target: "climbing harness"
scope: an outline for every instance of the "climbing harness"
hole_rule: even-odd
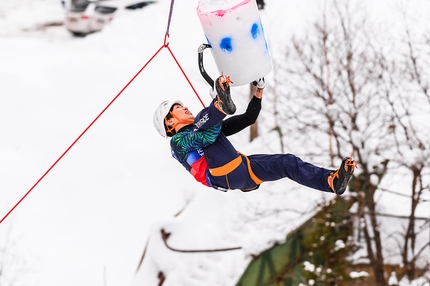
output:
[[[209,171],[212,176],[220,177],[222,176],[226,176],[226,180],[228,184],[228,175],[236,169],[243,161],[245,159],[247,165],[247,169],[250,177],[255,183],[257,185],[256,188],[254,188],[247,190],[242,190],[244,191],[248,191],[256,189],[263,181],[256,176],[252,169],[250,161],[248,157],[244,154],[238,151],[239,156],[225,164],[219,167],[211,168],[209,168]]]
[[[239,156],[222,166],[214,168],[209,168],[209,171],[212,176],[223,176],[227,175],[235,170],[242,162],[242,156],[239,155]]]

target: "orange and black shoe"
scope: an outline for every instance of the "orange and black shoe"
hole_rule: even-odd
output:
[[[226,114],[231,115],[235,113],[236,111],[236,107],[231,97],[230,90],[230,86],[232,82],[229,76],[226,77],[223,73],[221,76],[216,79],[214,83],[214,87],[217,93],[217,97],[216,98],[217,104],[222,111]]]
[[[356,167],[357,169],[358,163],[354,161],[352,157],[345,157],[342,161],[340,168],[335,171],[331,172],[330,173],[328,177],[328,183],[330,187],[331,190],[338,195],[342,195],[345,191],[348,183],[351,178]]]

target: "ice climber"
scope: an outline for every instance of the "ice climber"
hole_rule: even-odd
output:
[[[202,110],[195,116],[178,100],[168,100],[161,103],[154,112],[153,121],[156,130],[164,137],[171,137],[170,143],[172,156],[184,166],[197,181],[207,186],[223,191],[238,189],[245,192],[255,190],[264,182],[288,178],[302,185],[325,192],[332,192],[342,196],[357,164],[352,157],[345,157],[337,170],[322,168],[303,161],[293,154],[257,154],[248,156],[238,152],[227,138],[227,136],[234,134],[253,124],[259,115],[265,83],[264,77],[253,83],[257,88],[244,113],[226,118],[227,115],[233,115],[237,109],[231,97],[230,90],[231,81],[229,77],[221,75],[215,82],[211,92],[213,99],[210,105]]]

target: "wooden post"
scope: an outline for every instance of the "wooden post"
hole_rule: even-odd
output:
[[[250,142],[251,142],[256,138],[258,137],[258,118],[257,120],[254,124],[250,126]],[[251,82],[250,84],[250,100],[254,95],[254,94],[256,91],[257,87],[255,87]]]

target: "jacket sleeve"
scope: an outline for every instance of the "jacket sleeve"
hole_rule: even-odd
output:
[[[170,143],[172,154],[176,159],[182,163],[187,159],[187,155],[191,152],[195,150],[209,146],[215,142],[221,130],[221,121],[207,129],[203,130],[190,130],[182,132],[179,132],[172,137]]]
[[[227,136],[232,135],[255,123],[256,119],[257,119],[261,109],[261,99],[257,98],[258,97],[253,96],[249,103],[245,113],[239,115],[233,116],[223,121],[222,132]]]

